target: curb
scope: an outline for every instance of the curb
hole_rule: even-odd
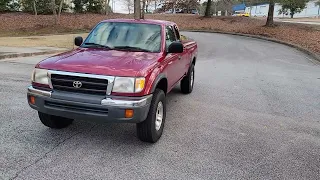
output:
[[[53,50],[51,51],[44,51],[40,52],[28,53],[18,53],[14,54],[0,55],[0,60],[10,58],[26,57],[41,55],[51,54],[60,53],[64,51],[62,50]]]
[[[269,38],[257,35],[246,34],[240,33],[224,32],[220,31],[206,30],[183,30],[181,31],[190,32],[197,32],[214,33],[230,35],[233,35],[247,37],[259,39],[264,40],[281,44],[286,45],[290,47],[294,48],[308,55],[314,59],[320,62],[320,54],[315,53],[307,49],[295,44],[290,43],[280,40],[275,39],[273,38]]]

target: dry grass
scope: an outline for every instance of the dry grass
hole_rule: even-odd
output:
[[[0,36],[24,36],[49,34],[74,33],[71,35],[58,35],[42,37],[37,36],[33,36],[26,38],[0,38],[0,45],[31,46],[45,46],[68,47],[72,47],[73,37],[80,32],[84,32],[88,31],[96,25],[100,20],[115,18],[132,18],[132,15],[127,15],[113,14],[108,16],[95,14],[84,14],[78,15],[70,14],[66,14],[61,17],[60,26],[52,26],[53,17],[51,16],[40,15],[36,16],[25,14],[4,14],[0,16]],[[172,21],[177,23],[182,30],[209,30],[225,32],[231,32],[258,35],[273,38],[295,44],[299,45],[315,52],[320,53],[320,33],[319,26],[310,26],[299,24],[294,24],[277,22],[277,26],[272,28],[264,27],[265,20],[255,19],[257,18],[233,17],[220,17],[204,18],[194,15],[147,15],[146,18],[151,19],[156,19]]]
[[[87,37],[87,33],[80,33],[78,34],[70,34],[58,35],[42,36],[38,36],[18,37],[0,37],[0,46],[24,47],[39,47],[43,46],[52,47],[66,48],[70,49],[74,47],[74,38],[77,36]]]

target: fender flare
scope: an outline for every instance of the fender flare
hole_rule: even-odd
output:
[[[153,93],[155,90],[159,82],[163,79],[167,79],[167,77],[164,73],[160,73],[153,82],[152,87],[150,93]]]

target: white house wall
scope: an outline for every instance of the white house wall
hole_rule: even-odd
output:
[[[316,6],[315,3],[317,1],[309,1],[311,2],[307,3],[307,7],[301,12],[294,15],[294,17],[310,17],[319,16],[319,6]],[[246,8],[246,12],[249,12],[249,14],[251,9],[251,16],[262,17],[264,17],[268,15],[269,4],[265,4],[261,5],[249,7]],[[279,10],[281,9],[281,5],[277,4],[275,6],[275,11],[274,16],[277,17],[290,17],[290,14],[286,15],[280,14],[279,16]]]

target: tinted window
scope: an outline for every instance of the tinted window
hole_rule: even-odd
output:
[[[160,52],[161,46],[161,26],[158,25],[148,24],[130,23],[114,22],[105,22],[99,24],[92,32],[88,37],[84,43],[94,43],[111,47],[120,46],[129,46],[141,48],[153,52]]]

